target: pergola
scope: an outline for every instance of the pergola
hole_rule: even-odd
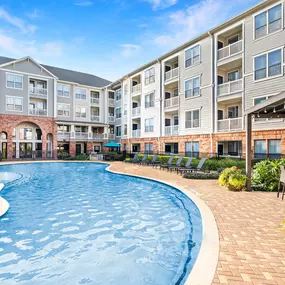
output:
[[[285,91],[284,91],[255,106],[245,111],[246,121],[246,162],[247,184],[247,190],[251,190],[251,184],[252,162],[252,122],[254,118],[285,118]]]

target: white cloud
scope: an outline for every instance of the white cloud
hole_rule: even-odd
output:
[[[27,33],[32,34],[36,31],[37,27],[33,25],[28,24],[22,19],[18,17],[12,15],[7,11],[4,9],[0,7],[0,19],[20,29],[23,33]]]
[[[33,11],[26,14],[29,18],[33,20],[34,19],[39,18],[40,14],[38,9],[35,8]]]
[[[148,24],[141,24],[137,27],[142,28],[147,28],[148,26]]]
[[[47,56],[61,56],[62,54],[62,47],[61,43],[52,41],[51,42],[47,42],[43,44],[42,44],[40,52],[44,55]]]
[[[120,45],[121,49],[121,55],[126,58],[128,58],[139,54],[141,50],[141,46],[140,45],[130,44],[122,44],[124,45]]]
[[[93,2],[91,1],[77,1],[79,2],[74,2],[73,5],[83,7],[88,7],[93,5]]]
[[[152,9],[154,10],[165,9],[170,7],[174,5],[179,1],[177,0],[142,0],[146,2],[147,2],[152,5]]]

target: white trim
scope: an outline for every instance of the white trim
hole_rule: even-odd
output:
[[[185,100],[194,98],[202,96],[201,95],[201,80],[202,74],[200,74],[200,75],[184,79],[184,87],[183,87],[184,89],[183,96]],[[185,94],[186,91],[185,86],[186,81],[188,81],[196,79],[199,78],[199,94],[194,96],[186,97]],[[192,90],[194,89],[193,87]]]
[[[64,98],[71,98],[71,86],[70,84],[66,84],[58,82],[55,83],[56,87],[56,92],[55,96],[57,97]],[[58,85],[67,86],[69,87],[69,96],[62,96],[58,95]],[[63,89],[63,93],[64,95],[64,91]]]
[[[215,38],[216,36],[218,41],[218,36],[235,28],[239,26],[244,24],[245,22],[245,20],[243,19],[233,24],[228,27],[227,27],[220,31],[215,33]],[[232,19],[229,19],[230,22],[233,18],[230,18]],[[220,25],[221,26],[224,24]]]
[[[239,34],[238,33],[236,34],[237,33],[233,34],[229,37],[227,37],[227,45],[231,45],[229,44],[229,40],[236,36],[238,36],[238,41],[241,40]]]
[[[74,117],[76,118],[88,120],[88,106],[85,106],[75,105],[74,110]],[[86,117],[83,117],[79,116],[81,117],[76,117],[76,108],[81,108],[79,109],[84,108],[86,109]],[[82,113],[80,109],[80,114],[82,114]]]
[[[196,66],[202,63],[201,58],[201,43],[200,41],[196,43],[185,49],[184,50],[184,63],[183,65],[184,69],[188,69],[192,67]],[[195,64],[189,65],[191,66],[186,67],[186,51],[187,51],[197,46],[198,46],[199,46],[199,62]]]
[[[87,90],[89,89],[85,88],[84,88],[77,86],[74,88],[74,102],[75,100],[82,101],[87,101]],[[85,96],[86,94],[86,99],[80,99],[76,98],[76,89],[81,89],[86,91]]]
[[[6,112],[16,112],[23,113],[24,107],[24,97],[9,95],[5,95],[5,108]],[[23,100],[22,101],[22,109],[21,111],[17,110],[16,111],[14,107],[14,110],[7,110],[7,97],[19,99]],[[15,107],[15,104],[14,105]]]
[[[187,130],[197,129],[201,129],[201,111],[202,107],[198,108],[196,108],[184,110],[184,129]],[[186,128],[185,121],[186,123],[186,114],[187,112],[191,112],[192,113],[191,118],[191,120],[195,121],[193,119],[193,112],[195,111],[199,111],[199,127]]]
[[[23,90],[24,84],[24,78],[23,74],[19,73],[7,72],[5,72],[6,88],[9,89]],[[16,76],[14,75],[22,77],[22,88],[16,88],[15,85],[15,77],[14,80],[14,87],[8,87],[7,84],[7,75],[11,75]]]
[[[56,113],[56,116],[63,117],[70,117],[71,113],[70,110],[70,104],[69,103],[65,103],[57,102],[55,113]],[[58,106],[59,104],[64,105],[65,105],[69,106],[69,116],[62,115],[58,115]]]

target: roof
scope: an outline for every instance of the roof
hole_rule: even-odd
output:
[[[110,81],[91,74],[80,72],[75,71],[61,68],[40,64],[42,67],[46,69],[60,80],[64,81],[77,83],[81,85],[91,86],[99,88],[105,87],[105,86],[110,84],[112,82]],[[16,59],[5,57],[0,57],[0,65],[15,61],[16,61]]]

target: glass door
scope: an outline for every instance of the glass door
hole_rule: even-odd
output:
[[[6,142],[2,142],[2,159],[7,159],[7,143]]]

